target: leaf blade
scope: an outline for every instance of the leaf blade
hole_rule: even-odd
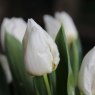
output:
[[[74,93],[74,79],[72,71],[70,62],[70,58],[69,54],[68,47],[66,40],[65,34],[63,28],[64,27],[61,27],[56,38],[56,43],[58,47],[60,55],[60,61],[59,65],[57,69],[57,77],[58,81],[57,79],[58,83],[57,84],[58,88],[57,86],[58,91],[58,95],[62,95],[60,94],[65,95],[74,95],[75,91]]]
[[[11,69],[14,81],[14,83],[16,87],[15,87],[19,94],[20,92],[20,95],[27,95],[27,93],[30,93],[30,95],[34,93],[33,84],[33,78],[29,76],[28,75],[25,70],[24,64],[23,53],[21,44],[17,39],[10,35],[11,34],[6,33],[5,40],[6,55],[7,55],[9,63],[10,69]]]

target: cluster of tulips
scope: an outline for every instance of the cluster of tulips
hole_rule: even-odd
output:
[[[95,74],[95,47],[90,50],[85,56],[82,62],[82,50],[81,43],[80,41],[78,32],[72,19],[68,13],[64,12],[56,12],[54,17],[49,15],[45,15],[43,18],[45,25],[45,27],[46,31],[31,18],[30,19],[29,18],[27,23],[21,18],[5,18],[2,23],[0,32],[1,34],[1,44],[3,49],[3,53],[1,54],[0,55],[0,95],[95,95],[95,82],[94,78]]]

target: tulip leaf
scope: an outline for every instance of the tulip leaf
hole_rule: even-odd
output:
[[[36,91],[38,94],[36,95],[56,95],[56,76],[55,71],[49,74],[46,74],[42,76],[39,76],[37,77],[38,76],[34,77]]]
[[[49,95],[47,90],[46,87],[44,79],[44,76],[39,76],[37,77],[38,76],[34,77],[34,81],[37,94],[38,93],[40,93],[36,95]]]
[[[82,52],[81,48],[81,44],[78,38],[77,40],[75,40],[70,44],[69,49],[71,62],[71,65],[74,76],[75,81],[75,85],[77,85],[77,79],[80,65],[81,61]]]
[[[0,95],[10,95],[9,86],[7,82],[6,81],[5,75],[3,70],[0,64]]]
[[[8,57],[10,69],[11,69],[14,81],[14,85],[18,93],[18,95],[31,95],[35,93],[34,91],[34,87],[33,78],[29,76],[26,72],[24,65],[24,61],[23,56],[22,46],[20,42],[15,38],[9,34],[7,33],[6,32],[5,39],[5,48],[7,57]]]
[[[56,73],[57,71],[57,85],[58,95],[75,95],[75,90],[74,77],[71,67],[70,58],[68,46],[67,44],[65,35],[63,27],[61,27],[57,35],[56,40],[56,44],[57,44],[60,55],[60,63],[59,64]]]
[[[52,95],[56,95],[56,71],[51,72],[53,73],[48,74],[49,81],[52,94]]]
[[[82,51],[82,47],[81,42],[79,36],[76,42],[78,51],[79,61],[79,70],[82,62],[82,56],[83,58]]]

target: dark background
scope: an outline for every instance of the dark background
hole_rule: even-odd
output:
[[[27,19],[32,17],[33,18],[41,25],[44,27],[43,20],[43,15],[45,14],[49,14],[53,15],[54,12],[59,11],[65,11],[69,13],[72,17],[76,25],[77,29],[78,29],[82,44],[83,48],[84,54],[95,45],[95,0],[0,0],[0,24],[1,24],[4,17],[14,17],[12,16],[19,17],[23,17],[27,22]],[[2,50],[0,47],[0,52],[2,52]]]

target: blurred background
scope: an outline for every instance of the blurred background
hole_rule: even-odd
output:
[[[0,0],[0,24],[1,24],[3,19],[5,18],[3,17],[9,17],[9,18],[14,16],[17,17],[23,17],[26,22],[28,18],[34,18],[43,28],[44,26],[43,19],[43,15],[46,14],[54,15],[53,14],[55,13],[53,12],[60,11],[65,11],[69,13],[72,17],[74,21],[79,32],[80,38],[82,43],[84,54],[95,45],[95,0]],[[0,47],[0,52],[2,52],[1,45]]]

